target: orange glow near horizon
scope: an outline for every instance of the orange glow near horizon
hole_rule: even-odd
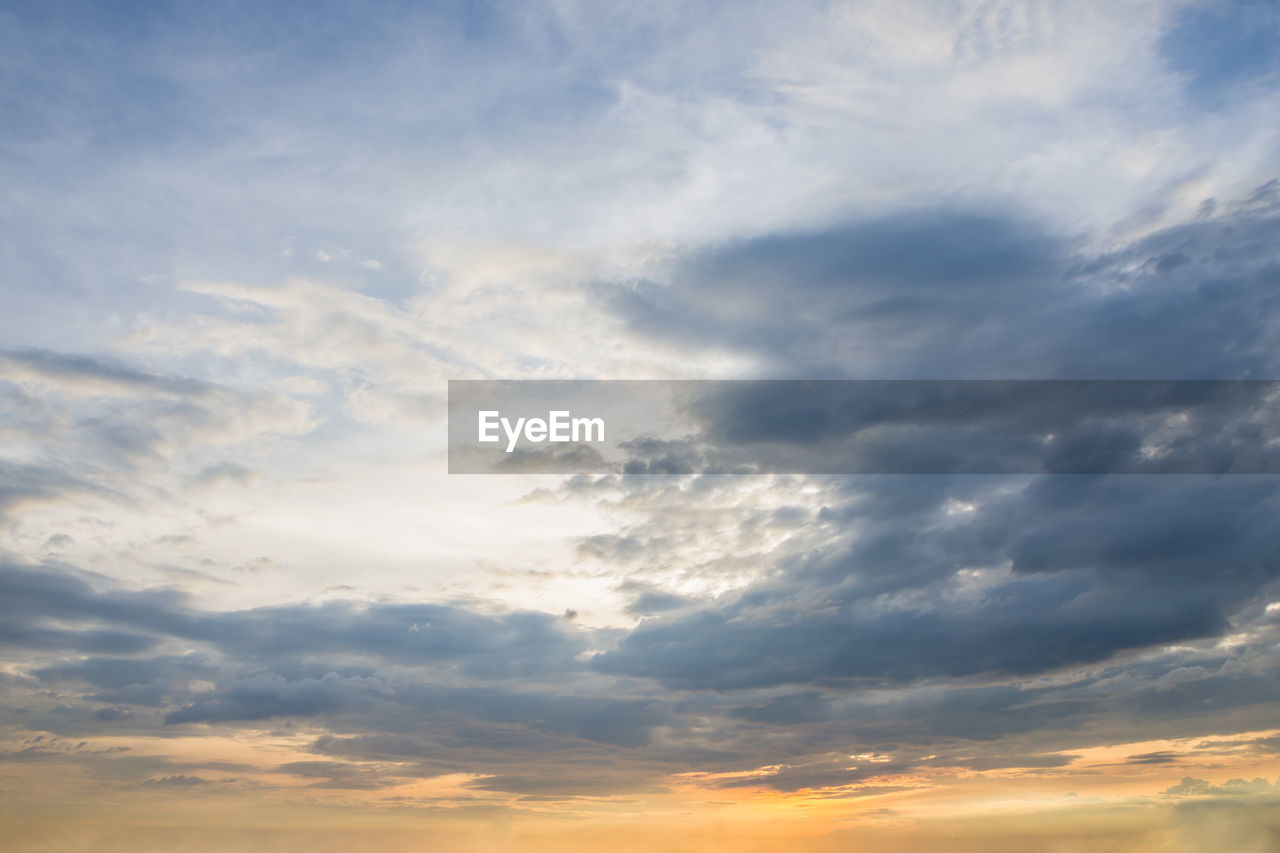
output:
[[[202,797],[193,799],[159,786],[113,794],[79,771],[53,763],[10,764],[5,776],[14,795],[7,810],[11,822],[63,819],[70,825],[100,821],[119,826],[219,826],[229,810],[236,814],[236,825],[246,829],[368,828],[389,831],[431,825],[465,833],[502,826],[529,832],[574,835],[584,818],[593,826],[616,825],[623,831],[694,833],[722,823],[728,835],[816,843],[836,832],[886,833],[905,840],[958,824],[987,832],[1033,825],[1141,827],[1168,811],[1180,798],[1162,793],[1190,775],[1220,785],[1233,778],[1274,780],[1280,790],[1280,760],[1245,754],[1248,742],[1280,734],[1273,729],[1215,737],[1149,740],[1074,749],[1071,763],[1048,769],[969,770],[953,767],[872,777],[854,785],[784,791],[771,790],[766,781],[783,767],[774,765],[736,773],[685,772],[666,777],[660,791],[627,795],[529,798],[474,788],[487,773],[453,773],[418,779],[398,778],[395,763],[349,762],[352,769],[381,774],[379,786],[370,790],[321,788],[295,775],[272,772],[280,763],[316,760],[306,733],[241,732],[233,736],[155,738],[102,737],[80,747],[97,753],[127,755],[129,759],[179,763],[206,762]],[[1159,756],[1159,762],[1133,763],[1134,756]],[[91,802],[76,795],[76,789],[96,792]],[[164,780],[160,768],[151,776]]]

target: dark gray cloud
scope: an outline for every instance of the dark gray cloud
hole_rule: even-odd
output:
[[[166,723],[258,721],[281,717],[310,717],[366,708],[376,696],[378,681],[369,686],[366,679],[345,678],[333,672],[318,679],[305,679],[290,681],[276,674],[250,675],[222,685],[210,694],[185,707],[172,711],[165,716]]]
[[[849,481],[849,506],[877,506],[882,519],[855,512],[858,536],[842,536],[840,510],[828,509],[833,527],[821,532],[822,548],[781,560],[779,575],[699,608],[641,624],[613,649],[596,657],[595,666],[604,672],[652,677],[681,688],[727,688],[849,680],[873,683],[988,674],[1024,675],[1103,660],[1120,651],[1215,635],[1226,630],[1233,612],[1280,575],[1280,568],[1270,556],[1280,543],[1270,521],[1280,495],[1272,478],[1220,481],[1191,478],[1050,478],[1011,481],[989,478],[885,478]],[[950,502],[973,502],[981,508],[949,517]]]
[[[99,689],[110,690],[145,684],[160,679],[178,680],[210,678],[217,673],[217,667],[206,658],[198,655],[158,656],[144,658],[115,658],[91,657],[35,668],[29,673],[43,683],[83,682]]]
[[[20,649],[77,651],[100,654],[140,652],[156,646],[160,639],[152,631],[174,628],[167,609],[181,600],[180,594],[167,590],[124,591],[108,587],[101,591],[95,590],[88,581],[88,575],[0,563],[0,643]]]
[[[724,784],[792,790],[835,786],[855,797],[875,776],[931,768],[1052,770],[1069,762],[1067,748],[1093,743],[1099,728],[1123,719],[1143,720],[1142,736],[1183,732],[1190,719],[1224,720],[1224,730],[1263,725],[1276,693],[1277,663],[1265,655],[1250,665],[1232,653],[1167,653],[1165,658],[1117,664],[1046,687],[1017,682],[964,684],[955,674],[972,664],[941,658],[944,671],[905,687],[865,678],[854,690],[841,682],[842,662],[828,653],[843,637],[815,638],[806,663],[798,650],[791,663],[821,685],[807,690],[749,686],[729,665],[699,681],[667,678],[676,691],[646,689],[647,677],[607,681],[561,662],[562,690],[550,689],[543,670],[503,670],[486,678],[437,656],[422,661],[391,644],[387,656],[373,654],[377,641],[364,639],[364,663],[337,651],[350,628],[341,608],[289,607],[278,646],[220,642],[209,630],[208,617],[231,629],[240,615],[251,630],[259,613],[202,614],[181,599],[154,591],[128,603],[164,602],[168,622],[120,607],[122,592],[101,578],[24,568],[27,588],[33,574],[50,574],[45,586],[65,593],[64,611],[84,618],[101,597],[111,618],[138,619],[157,632],[163,623],[206,650],[200,653],[75,657],[28,667],[25,676],[5,687],[13,696],[32,683],[64,704],[26,716],[23,724],[71,732],[117,727],[157,732],[194,723],[223,726],[304,720],[327,731],[312,746],[325,760],[281,769],[313,779],[319,786],[356,789],[382,786],[396,779],[455,773],[480,774],[474,787],[555,798],[659,788],[666,774],[696,770],[748,774]],[[101,773],[110,754],[35,743],[14,759],[89,763]],[[929,657],[905,639],[921,627],[890,622],[881,627],[905,651],[899,656],[872,648],[866,658],[883,662]],[[1050,625],[1019,640],[1034,673],[1049,660],[1041,646],[1062,625]],[[761,672],[783,670],[761,645],[779,641],[791,627],[781,623],[743,651],[758,655]],[[307,613],[317,616],[307,633],[318,653],[288,639]],[[161,773],[139,767],[153,778],[199,774],[202,768],[177,763]],[[620,642],[613,654],[624,653],[656,623],[644,622]],[[725,637],[711,630],[697,636],[723,650]],[[859,761],[820,756],[862,751],[870,756]],[[774,606],[750,587],[741,597]],[[776,763],[786,767],[762,776],[753,769]],[[514,654],[479,644],[480,654]],[[467,659],[457,634],[454,660]],[[698,646],[685,644],[676,651],[703,654]],[[335,637],[321,638],[325,625],[333,625]],[[1064,632],[1064,645],[1084,640]],[[686,689],[721,686],[725,693]],[[1040,574],[1017,577],[1038,584]],[[580,630],[559,619],[560,630]],[[833,629],[819,618],[816,631]]]
[[[1273,451],[1280,384],[1272,382],[1172,381],[909,381],[686,383],[684,414],[700,427],[697,434],[679,441],[633,442],[629,448],[637,455],[628,471],[689,473],[697,470],[851,474],[1048,473],[1062,474],[1145,473],[1173,474],[1280,473],[1280,456]]]
[[[566,668],[584,641],[564,628],[564,621],[553,615],[530,612],[484,614],[456,606],[436,604],[360,604],[353,602],[332,602],[319,605],[291,605],[221,613],[198,611],[187,595],[171,589],[120,590],[104,578],[50,568],[0,564],[0,611],[6,618],[3,639],[12,645],[48,648],[62,641],[70,648],[108,652],[120,644],[131,644],[129,651],[140,650],[166,636],[205,642],[225,653],[247,659],[265,654],[283,660],[325,654],[341,659],[362,656],[416,664],[449,663],[478,678],[528,675]],[[99,623],[91,635],[75,624]]]
[[[388,660],[417,664],[452,663],[477,678],[525,676],[563,670],[583,647],[581,639],[564,629],[563,621],[553,614],[516,612],[488,615],[452,605],[424,604],[388,604],[358,605],[347,601],[313,605],[290,605],[224,614],[194,615],[186,627],[187,635],[212,642],[228,653],[249,656],[266,649],[279,656],[327,654],[338,658],[365,654]]]
[[[648,616],[681,608],[694,603],[693,599],[666,591],[653,585],[630,580],[619,587],[619,591],[632,597],[626,607],[626,612],[634,616]]]
[[[602,290],[602,294],[635,332],[686,345],[725,346],[764,355],[779,375],[818,377],[850,375],[840,364],[840,356],[875,352],[883,362],[896,352],[915,351],[932,335],[954,337],[989,318],[990,307],[1000,299],[1008,307],[1029,310],[1038,298],[1029,283],[1055,274],[1056,241],[1010,217],[946,211],[904,214],[820,232],[766,236],[699,253],[682,263],[669,287],[643,281]]]
[[[517,693],[480,689],[448,690],[430,688],[413,691],[411,702],[427,712],[454,711],[465,713],[472,719],[503,723],[525,723],[540,731],[625,747],[643,746],[649,743],[653,729],[667,721],[670,713],[664,703],[645,699],[619,699],[526,692]]]
[[[125,591],[101,577],[51,567],[10,566],[1,571],[12,651],[32,656],[49,650],[51,636],[61,641],[54,649],[112,651],[112,629],[68,629],[65,623],[132,626],[141,640],[122,651],[143,652],[175,641],[200,644],[204,652],[126,657],[88,656],[30,666],[27,677],[69,701],[87,705],[85,712],[51,709],[40,713],[45,726],[126,725],[234,724],[276,720],[324,718],[340,728],[353,724],[357,731],[385,732],[414,757],[412,734],[430,720],[434,750],[485,750],[540,754],[565,749],[566,741],[626,748],[643,747],[671,714],[663,701],[632,699],[539,689],[546,675],[583,670],[576,658],[589,638],[566,620],[538,613],[482,613],[451,605],[361,604],[338,602],[216,613],[198,611],[188,597],[169,590]],[[329,751],[365,744],[358,737],[326,741]],[[516,686],[480,686],[487,682],[517,682]]]
[[[1280,225],[1274,181],[1249,197],[1217,206],[1215,214],[1152,234],[1118,250],[1092,256],[1036,228],[1030,219],[1013,212],[929,211],[855,222],[823,231],[765,236],[705,251],[680,264],[666,285],[644,282],[600,285],[601,296],[634,332],[696,351],[732,349],[758,357],[772,376],[788,378],[1269,378],[1277,375],[1275,313],[1280,305],[1274,284],[1278,271],[1271,251]]]
[[[521,725],[535,732],[625,747],[643,746],[649,743],[653,729],[665,722],[670,713],[663,703],[650,700],[617,699],[506,688],[458,687],[442,683],[418,687],[391,673],[367,677],[342,675],[331,671],[321,677],[291,680],[277,673],[240,675],[166,716],[166,723],[255,721],[283,717],[336,716],[350,711],[377,727],[417,731],[427,720]],[[339,748],[347,751],[370,746],[409,745],[411,755],[419,751],[412,739],[399,735],[389,740],[324,740],[326,752]],[[472,747],[495,748],[495,733],[482,727],[476,730]],[[465,727],[451,727],[452,738],[467,738]]]

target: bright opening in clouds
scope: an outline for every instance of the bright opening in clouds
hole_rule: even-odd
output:
[[[1275,474],[1277,397],[1266,382],[1248,407],[1172,397],[1109,408],[1106,425],[1026,397],[1012,416],[1037,467],[1000,466],[984,420],[941,442],[937,419],[972,415],[962,404],[857,409],[711,396],[685,408],[680,431],[626,437],[627,464],[580,473],[449,474],[450,380],[1280,380],[1280,9],[1265,0],[680,3],[0,2],[0,847],[7,851],[503,850],[1280,851],[1280,479]],[[763,449],[821,460],[796,469],[753,467]],[[891,453],[932,467],[924,474],[875,467]],[[704,440],[709,423],[752,445],[727,448]],[[870,444],[850,423],[875,421]]]

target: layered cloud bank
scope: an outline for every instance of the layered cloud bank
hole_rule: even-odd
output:
[[[903,451],[930,408],[811,411],[791,401],[728,394],[699,400],[681,435],[629,445],[630,465],[591,474],[447,475],[447,379],[1277,380],[1280,162],[1275,127],[1278,18],[1266,3],[1032,4],[999,3],[616,8],[572,4],[204,9],[180,4],[145,9],[13,4],[0,11],[4,108],[0,345],[0,781],[14,850],[377,847],[695,849],[940,849],[1274,850],[1280,774],[1280,574],[1274,440],[1269,396],[1243,407],[1157,399],[1162,429],[1083,431],[1035,469],[938,468],[928,476],[839,476],[820,466],[733,477],[737,447],[699,442],[699,429],[828,461],[872,421]],[[1178,411],[1196,427],[1198,474],[1117,474],[1111,462],[1175,440]],[[1024,401],[1000,417],[1035,433],[1052,405]],[[940,447],[953,458],[981,456],[985,427]]]

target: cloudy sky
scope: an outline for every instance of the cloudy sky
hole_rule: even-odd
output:
[[[6,850],[600,850],[958,850],[1274,851],[1280,847],[1280,481],[1270,476],[867,476],[447,475],[446,382],[450,379],[1280,379],[1280,13],[1270,2],[1147,2],[501,3],[0,2],[0,810]],[[1272,417],[1228,429],[1233,448],[1275,450]]]

